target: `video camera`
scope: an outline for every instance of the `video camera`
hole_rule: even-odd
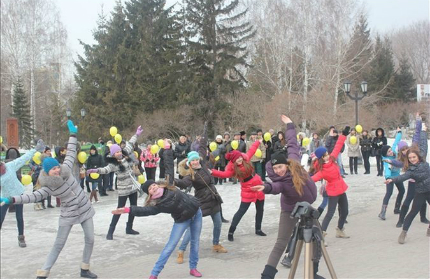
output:
[[[307,202],[297,202],[290,216],[292,218],[301,218],[318,219],[320,215],[319,211],[314,208]]]

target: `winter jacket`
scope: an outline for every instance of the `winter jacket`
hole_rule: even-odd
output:
[[[145,216],[156,215],[160,213],[170,213],[176,224],[177,223],[181,223],[186,221],[192,218],[197,212],[199,208],[199,204],[198,200],[194,197],[190,195],[184,193],[178,190],[170,190],[166,188],[162,196],[154,200],[155,205],[150,205],[142,207],[136,206],[131,206],[129,215],[140,216]]]
[[[333,150],[337,141],[337,138],[333,136],[330,136],[330,134],[327,138],[326,143],[325,141],[325,146],[329,154],[330,153],[333,151]]]
[[[272,143],[271,141],[267,141],[263,140],[263,144],[265,145],[266,150],[266,154],[265,161],[267,162],[271,160],[271,155],[273,151]]]
[[[144,163],[144,167],[147,168],[153,168],[157,167],[157,162],[158,162],[160,158],[159,158],[158,154],[153,155],[150,150],[151,149],[146,149],[141,153],[140,160]]]
[[[251,186],[262,185],[263,183],[260,176],[257,174],[246,174],[245,178],[249,178],[249,180],[245,182],[244,179],[240,179],[241,187],[241,201],[249,203],[250,202],[256,202],[256,200],[264,200],[264,193],[260,191],[258,192],[251,190]],[[234,164],[230,160],[224,171],[219,171],[212,168],[212,176],[223,178],[231,178],[234,174]],[[243,160],[247,160],[249,163],[249,159],[255,154],[255,152],[259,146],[260,142],[256,141],[250,148],[246,154],[244,154]],[[243,165],[239,167],[244,171]]]
[[[314,153],[317,148],[321,146],[322,146],[322,142],[319,138],[315,139],[313,138],[310,144],[310,146],[309,150],[310,154]]]
[[[177,162],[179,165],[179,162],[188,157],[187,156],[187,155],[190,151],[190,146],[187,142],[183,143],[179,142],[175,147],[174,154],[175,158],[177,158]]]
[[[142,150],[136,145],[137,147],[134,148],[134,150],[137,154],[138,155],[136,161],[137,159],[138,163],[137,165],[139,170],[142,175],[145,171],[142,165],[141,154],[142,154]]]
[[[261,162],[265,159],[266,155],[266,149],[263,143],[261,142],[258,147],[258,149],[260,149],[262,153],[262,155],[261,157],[257,157],[254,153],[254,156],[253,154],[250,160],[252,161],[250,162]],[[256,142],[260,142],[257,140],[253,142],[250,139],[247,143],[247,150],[249,150],[252,145]]]
[[[224,168],[226,165],[226,161],[225,157],[226,151],[226,145],[222,142],[224,141],[218,142],[216,140],[217,146],[217,155],[214,157],[219,156],[219,160],[216,162],[215,166],[218,167]]]
[[[382,128],[378,128],[376,131],[376,136],[373,138],[372,143],[372,148],[374,148],[377,156],[381,156],[381,150],[382,146],[387,145],[387,138],[385,137],[385,133],[383,129]],[[378,131],[382,131],[382,135],[379,137],[378,135]]]
[[[126,156],[120,161],[113,157],[107,157],[107,161],[108,165],[104,167],[98,169],[97,173],[102,174],[108,174],[114,171],[117,177],[117,182],[118,196],[127,196],[136,192],[137,192],[138,188],[140,185],[137,181],[134,175],[133,170],[134,163],[132,159],[127,156],[134,151],[133,146],[137,139],[137,135],[134,135],[126,144],[125,148],[123,150],[123,154]]]
[[[324,163],[321,170],[315,169],[318,171],[312,177],[313,181],[317,182],[323,179],[327,181],[326,190],[328,196],[338,196],[346,192],[348,187],[341,176],[338,165],[336,164],[336,160],[343,146],[347,136],[340,135],[333,150],[330,155],[329,161],[328,163]],[[315,165],[319,164],[316,160]]]
[[[413,137],[413,141],[411,141],[419,146],[421,156],[425,159],[427,158],[428,148],[428,136],[426,131],[422,131],[422,122],[421,120],[417,120],[416,123],[415,133]]]
[[[17,175],[18,170],[23,166],[33,157],[36,152],[35,148],[30,150],[22,156],[15,159],[16,160],[10,161],[5,163],[6,169],[6,173],[0,176],[0,187],[1,197],[5,197],[16,196],[21,195],[24,191],[24,187],[18,178]]]
[[[359,142],[361,147],[361,151],[364,152],[370,152],[372,149],[372,137],[368,135],[364,136],[360,136],[360,142]]]
[[[384,169],[384,175],[386,179],[398,176],[399,174],[400,176],[400,169],[384,161],[383,163]],[[382,157],[383,160],[393,160],[397,158],[398,151],[397,150],[397,146],[400,141],[402,137],[402,133],[401,132],[397,132],[395,140],[391,148],[394,154],[393,156]]]
[[[294,188],[293,179],[291,173],[287,171],[287,173],[282,177],[277,175],[273,170],[272,163],[267,161],[266,168],[269,178],[273,181],[264,183],[264,194],[277,194],[281,193],[281,210],[291,212],[294,208],[296,203],[299,202],[305,201],[311,204],[316,200],[317,194],[317,187],[309,175],[303,188],[303,196],[300,196]],[[286,125],[286,133],[285,133],[287,144],[288,159],[300,162],[300,149],[296,140],[296,131],[293,122]]]
[[[165,172],[166,176],[169,175],[169,184],[171,184],[173,183],[174,175],[174,153],[172,149],[170,148],[168,149],[164,149],[163,156]]]
[[[399,176],[394,177],[390,178],[392,179],[394,183],[402,182],[406,180],[411,179],[415,180],[415,191],[418,193],[423,193],[430,192],[430,167],[428,163],[426,162],[421,162],[415,165],[409,165],[409,167],[407,171],[403,174]]]
[[[13,196],[14,204],[34,203],[42,200],[46,198],[50,195],[57,197],[61,199],[59,226],[69,226],[75,224],[79,224],[93,217],[95,212],[88,198],[81,187],[79,182],[72,173],[73,167],[76,160],[76,153],[77,141],[76,137],[71,136],[68,143],[66,156],[63,164],[60,165],[60,176],[50,176],[42,170],[39,177],[39,182],[42,187],[38,190],[29,195]]]
[[[272,154],[278,151],[284,149],[285,151],[286,145],[287,142],[285,140],[285,145],[282,145],[282,142],[278,140],[278,141],[274,143],[274,148],[273,146]]]
[[[5,162],[9,162],[14,160],[20,157],[20,153],[19,153],[18,149],[12,147],[8,149],[7,150],[5,154]],[[16,173],[16,175],[19,181],[21,181],[22,178],[21,169],[18,169]]]
[[[246,153],[247,147],[247,146],[244,140],[240,139],[239,144],[238,151],[240,151],[242,153]]]
[[[175,179],[175,185],[182,189],[185,189],[190,186],[193,186],[195,190],[195,196],[199,201],[203,216],[212,215],[220,211],[220,203],[216,200],[215,195],[218,193],[214,185],[214,180],[208,169],[207,165],[208,161],[206,159],[207,148],[207,143],[206,128],[200,140],[199,151],[201,168],[194,170],[194,180],[191,174],[191,168],[187,164],[187,158],[179,163],[178,168],[179,173],[184,179]]]
[[[346,144],[348,148],[348,157],[360,157],[360,139],[358,135],[355,135],[355,136],[357,140],[356,144],[351,144],[350,142],[350,138],[354,135],[349,134],[346,141]]]
[[[87,170],[92,169],[96,169],[104,166],[103,160],[104,161],[102,156],[98,154],[98,152],[95,146],[94,145],[89,149],[95,149],[95,151],[96,151],[94,155],[90,155],[87,160],[86,165]],[[89,180],[87,181],[92,183],[96,182],[99,182],[101,178],[100,177],[96,179],[92,179],[91,176],[87,176],[86,180]]]

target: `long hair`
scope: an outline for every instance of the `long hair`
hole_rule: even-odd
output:
[[[409,149],[413,147],[419,149],[417,145],[414,142],[413,145],[411,147],[405,146],[401,149],[398,152],[397,160],[401,161],[403,164],[403,166],[405,166],[409,163],[408,162],[407,152],[405,156],[403,153],[403,151]]]
[[[154,183],[158,185],[162,188],[165,188],[172,191],[176,191],[177,189],[175,186],[169,185],[167,181],[157,181],[159,182]],[[158,201],[154,200],[151,199],[152,195],[148,193],[148,195],[145,201],[145,206],[155,206],[157,202]]]
[[[419,162],[425,162],[425,160],[420,153],[420,151],[416,146],[412,146],[408,151],[406,155],[407,159],[411,153],[412,153],[416,154],[419,160]],[[403,171],[409,170],[408,169],[411,164],[408,159],[407,161],[404,165]]]
[[[280,131],[277,133],[277,134],[279,141],[281,145],[281,147],[284,147],[286,145],[286,141],[284,132]],[[282,140],[279,139],[279,135],[281,134],[282,136]]]
[[[308,173],[312,176],[313,175],[317,172],[316,169],[315,165],[318,160],[318,158],[314,157],[316,158],[312,159],[311,164],[310,164]]]
[[[302,167],[300,163],[294,160],[287,159],[287,164],[288,170],[289,170],[292,177],[293,184],[296,191],[300,196],[303,196],[303,188],[309,176],[308,172]]]
[[[252,174],[254,173],[254,168],[252,164],[244,159],[243,159],[242,163],[244,168],[245,168],[245,171],[243,172],[240,167],[236,164],[236,161],[234,164],[234,174],[233,176],[240,180],[244,179],[248,177]]]

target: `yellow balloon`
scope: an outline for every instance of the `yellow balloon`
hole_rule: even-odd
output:
[[[114,126],[113,125],[110,129],[110,134],[113,138],[116,134],[117,136],[118,131],[116,127]]]
[[[32,177],[29,175],[23,175],[21,180],[22,184],[26,186],[27,185],[29,185],[32,181]]]
[[[78,157],[78,161],[82,164],[86,162],[87,158],[87,154],[85,152],[81,151],[80,153],[79,151]]]
[[[264,135],[264,140],[267,142],[271,140],[271,134],[268,132],[267,131]]]
[[[209,147],[212,152],[216,150],[217,148],[217,144],[215,142],[211,142],[209,146]]]
[[[55,151],[51,153],[52,157],[55,158],[56,158],[56,154]]]
[[[215,159],[215,161],[218,161],[220,158],[218,155]]]
[[[0,144],[4,143],[3,142],[3,139],[1,135],[0,137]]]
[[[238,140],[233,140],[231,143],[231,148],[232,146],[233,150],[236,150],[238,148],[239,144]]]
[[[356,128],[357,133],[362,133],[363,129],[361,125],[356,125],[355,130]]]
[[[134,153],[135,156],[137,160],[138,158],[138,154],[135,150]]]
[[[155,144],[151,146],[151,150],[150,150],[153,155],[157,154],[159,150],[159,146]]]
[[[259,149],[257,149],[255,153],[255,156],[259,158],[263,157],[262,156],[262,151]]]
[[[33,157],[32,159],[37,165],[41,164],[41,158],[40,160],[41,154],[40,152],[36,152]]]
[[[120,144],[122,140],[122,136],[120,134],[116,134],[114,137],[115,142],[118,144]]]
[[[98,179],[100,175],[97,173],[90,173],[90,177],[93,179]]]
[[[309,145],[310,143],[310,139],[306,137],[305,137],[302,142],[302,146],[305,147]]]
[[[357,137],[355,136],[351,136],[350,138],[350,142],[353,146],[354,145],[357,143]]]
[[[160,148],[164,148],[164,140],[163,139],[159,139],[157,142],[157,144]]]
[[[139,175],[138,178],[138,182],[141,184],[145,183],[146,180],[144,175]]]

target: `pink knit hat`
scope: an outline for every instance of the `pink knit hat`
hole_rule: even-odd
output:
[[[408,147],[408,144],[404,141],[400,141],[398,144],[398,151],[401,151],[404,147]]]
[[[112,144],[110,147],[110,155],[112,156],[117,152],[122,150],[120,146],[117,144]]]

